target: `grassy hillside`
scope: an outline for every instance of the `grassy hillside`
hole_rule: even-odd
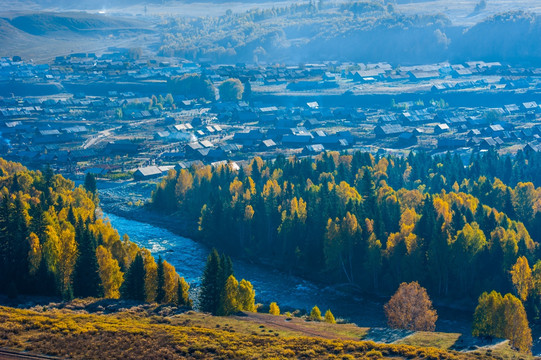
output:
[[[151,315],[158,313],[167,313],[169,309],[164,307],[155,309],[150,313],[141,306],[136,306],[111,315],[92,314],[79,310],[36,308],[29,310],[0,307],[0,347],[77,359],[168,359],[181,358],[198,359],[211,358],[215,359],[300,358],[333,358],[337,359],[368,358],[374,359],[383,358],[469,359],[510,358],[518,355],[502,344],[500,348],[464,353],[447,350],[459,334],[417,333],[402,340],[402,344],[377,344],[371,341],[357,341],[366,336],[368,330],[351,325],[334,325],[322,323],[307,322],[301,319],[263,314],[248,314],[232,317],[216,317],[191,311],[183,314],[169,316]],[[430,346],[441,346],[440,350]]]
[[[25,32],[35,35],[43,35],[51,32],[62,31],[70,31],[78,33],[84,33],[90,31],[107,31],[130,30],[135,31],[148,30],[148,24],[140,21],[130,19],[116,18],[92,14],[75,12],[69,13],[52,13],[47,12],[43,13],[34,13],[17,16],[9,20],[11,25]]]
[[[39,62],[46,62],[56,57],[78,52],[104,52],[109,46],[130,47],[142,47],[157,40],[155,32],[149,23],[138,20],[84,13],[58,13],[41,12],[37,13],[19,13],[0,16],[0,56],[6,56],[10,57],[16,55]]]

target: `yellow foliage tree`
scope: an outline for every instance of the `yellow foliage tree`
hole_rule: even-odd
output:
[[[276,302],[271,302],[270,305],[269,309],[269,313],[273,315],[280,315],[280,311],[279,307]]]
[[[503,320],[501,317],[501,311],[503,300],[501,294],[493,290],[491,293],[484,292],[478,299],[478,304],[475,310],[473,323],[472,326],[472,332],[473,336],[480,336],[484,335],[493,336],[499,336],[503,331],[502,327],[503,325]]]
[[[337,323],[334,316],[330,310],[329,308],[325,313],[325,314],[324,318],[325,322],[333,324]]]
[[[321,313],[320,309],[316,306],[314,306],[311,311],[310,314],[309,319],[313,321],[320,321],[322,320]]]
[[[77,258],[77,245],[74,232],[67,228],[61,231],[60,242],[58,268],[58,278],[60,282],[60,291],[63,295],[71,286],[71,280]]]
[[[187,169],[181,169],[178,175],[175,187],[175,194],[180,203],[185,199],[186,192],[191,189],[193,185],[194,180],[192,174]]]
[[[143,258],[146,275],[145,276],[145,293],[147,302],[152,302],[156,299],[157,291],[157,265],[149,250],[145,249],[141,249],[141,254]]]
[[[251,221],[254,215],[254,210],[252,206],[250,205],[246,205],[244,215],[244,220],[246,221]]]
[[[34,233],[30,233],[28,238],[29,248],[28,256],[29,268],[29,273],[32,275],[36,273],[40,265],[42,254],[41,247],[38,236]]]
[[[533,284],[532,279],[532,272],[526,257],[521,256],[513,266],[510,272],[512,277],[512,282],[517,293],[517,294],[522,301],[526,301],[531,288]]]
[[[387,318],[389,326],[395,328],[419,331],[434,331],[437,318],[437,312],[433,309],[431,301],[425,289],[420,286],[417,281],[409,283],[402,283],[395,294],[391,298],[384,308]]]
[[[520,350],[520,351],[529,353],[531,351],[532,343],[532,335],[529,326],[525,309],[521,301],[511,294],[507,294],[503,300],[503,319],[505,319],[505,325],[503,326],[504,332],[504,337],[510,340],[512,345]]]
[[[178,275],[175,269],[171,264],[166,261],[163,262],[164,274],[164,287],[165,295],[164,302],[169,303],[174,303],[178,301]]]
[[[256,312],[255,301],[255,291],[252,285],[249,281],[242,279],[239,285],[238,298],[239,309],[245,311]]]
[[[96,248],[96,255],[99,266],[99,273],[102,283],[105,298],[116,299],[120,298],[120,290],[123,280],[123,274],[120,269],[118,261],[113,258],[109,250],[101,245]]]
[[[239,298],[239,284],[233,275],[230,275],[226,282],[221,295],[221,302],[219,312],[220,315],[229,315],[238,312],[240,309],[238,298]]]
[[[472,335],[477,336],[485,335],[509,339],[511,345],[519,349],[520,351],[529,353],[532,345],[532,337],[527,318],[526,312],[522,303],[519,299],[511,294],[506,294],[504,298],[498,293],[493,291],[489,294],[485,292],[479,298],[478,305],[475,310],[472,331]]]

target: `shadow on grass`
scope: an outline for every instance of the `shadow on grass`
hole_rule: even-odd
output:
[[[370,328],[369,332],[361,340],[368,340],[373,341],[377,343],[384,343],[388,344],[402,339],[414,333],[414,331],[398,329],[382,328]]]

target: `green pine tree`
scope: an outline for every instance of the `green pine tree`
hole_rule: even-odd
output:
[[[189,284],[185,281],[183,277],[182,277],[178,279],[177,296],[177,305],[180,306],[191,308],[192,306],[192,301],[189,297],[189,288],[190,288]]]
[[[140,301],[145,301],[146,296],[145,287],[145,281],[146,271],[144,266],[144,262],[143,258],[139,252],[131,264],[125,276],[125,280],[121,288],[121,293],[123,298],[128,299]]]
[[[93,194],[95,194],[97,190],[97,186],[95,176],[91,173],[90,172],[86,174],[84,182],[84,188],[88,191]]]
[[[221,260],[216,249],[213,249],[211,253],[209,254],[204,271],[202,281],[200,297],[200,307],[202,311],[217,314],[219,309],[221,292],[224,285],[222,274],[223,272],[221,265]]]
[[[157,264],[157,287],[156,302],[161,303],[164,301],[165,297],[165,287],[164,289],[165,284],[164,271],[163,259],[159,256]]]
[[[85,224],[79,221],[76,227],[76,239],[78,246],[78,254],[73,277],[73,293],[75,297],[99,297],[103,296],[103,291],[99,274],[99,266],[96,254],[96,246],[94,237],[92,233]]]

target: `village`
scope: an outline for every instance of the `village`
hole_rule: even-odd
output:
[[[473,152],[495,149],[503,153],[515,153],[519,150],[541,151],[541,70],[537,68],[518,68],[495,62],[474,61],[461,64],[436,64],[412,66],[393,66],[387,63],[369,64],[338,63],[302,64],[296,66],[271,64],[249,65],[220,65],[167,58],[160,59],[144,58],[138,49],[112,48],[100,55],[83,53],[57,58],[49,64],[36,64],[18,57],[0,58],[0,155],[37,169],[46,165],[73,178],[89,172],[101,178],[141,180],[165,175],[172,168],[185,168],[195,164],[221,165],[228,162],[236,168],[253,156],[273,158],[280,154],[287,156],[313,156],[327,150],[346,152],[362,150],[378,154],[394,153],[407,155],[410,151],[424,151],[435,154],[451,151],[459,154],[466,166]],[[217,100],[210,100],[175,94],[169,83],[170,77],[199,73],[213,84]],[[245,88],[239,101],[221,101],[217,87],[227,79],[239,79]]]

